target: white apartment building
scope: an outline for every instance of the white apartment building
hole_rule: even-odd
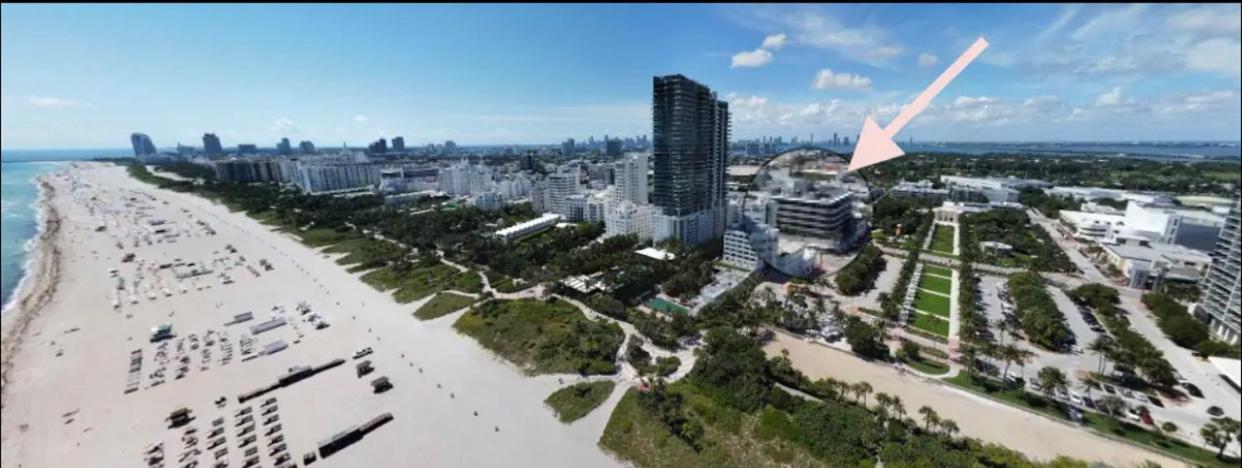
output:
[[[574,166],[573,168],[562,168],[556,172],[551,174],[544,180],[543,193],[545,200],[543,208],[544,211],[558,214],[568,218],[570,207],[570,196],[580,193],[580,171]]]
[[[607,198],[599,193],[583,194],[585,193],[577,193],[566,197],[565,206],[565,213],[562,213],[566,220],[573,221],[600,222],[605,222],[608,202]]]
[[[649,203],[648,157],[647,153],[627,153],[622,160],[615,163],[615,184],[614,199],[618,201],[628,201],[642,206]]]
[[[723,249],[722,262],[729,265],[753,271],[763,267],[765,263],[775,262],[779,254],[779,235],[776,229],[763,225],[755,225],[749,230],[743,230],[740,225],[725,231]]]
[[[652,205],[646,204],[639,205],[629,201],[612,202],[607,209],[605,218],[606,236],[637,235],[640,242],[649,242],[653,237],[653,219],[658,210]]]
[[[311,194],[315,194],[377,187],[380,182],[379,166],[368,163],[330,163],[326,164],[314,162],[306,163],[299,161],[292,182],[303,191]]]
[[[485,192],[474,195],[472,199],[472,205],[482,210],[489,211],[501,210],[504,206],[504,199],[499,193],[492,191],[494,192]]]
[[[440,190],[450,195],[457,196],[467,196],[492,190],[494,186],[492,170],[486,166],[473,165],[464,160],[457,164],[441,170],[439,176]]]

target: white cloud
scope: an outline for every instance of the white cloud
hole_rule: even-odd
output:
[[[1237,40],[1232,40],[1224,38],[1213,38],[1192,45],[1185,50],[1185,64],[1190,69],[1213,72],[1220,72],[1234,75],[1238,75],[1242,69],[1242,44]]]
[[[1061,11],[1057,18],[1034,39],[1034,42],[1041,42],[1053,37],[1072,21],[1082,9],[1082,5],[1075,4],[1062,7]]]
[[[810,8],[798,8],[762,6],[749,8],[738,19],[742,25],[761,30],[787,30],[789,43],[833,51],[845,58],[875,66],[891,67],[893,59],[901,55],[904,49],[890,37],[889,31],[873,25],[851,26],[841,22],[833,17]]]
[[[1155,106],[1155,112],[1165,116],[1175,116],[1180,114],[1195,113],[1203,114],[1223,111],[1235,115],[1242,106],[1242,101],[1238,91],[1230,90],[1212,91],[1193,93],[1165,100]]]
[[[1237,4],[1231,5],[1220,5],[1198,6],[1172,14],[1166,19],[1165,24],[1169,27],[1174,29],[1201,33],[1236,34],[1242,29],[1242,15]]]
[[[920,54],[918,58],[918,65],[925,67],[935,65],[938,61],[938,56],[930,52],[925,52]]]
[[[746,108],[751,109],[763,107],[768,103],[768,99],[760,96],[751,96],[745,97],[739,96],[735,93],[731,93],[725,97],[732,108]]]
[[[1114,87],[1111,91],[1103,94],[1097,97],[1095,104],[1098,107],[1110,107],[1119,105],[1122,101],[1121,87]]]
[[[987,51],[978,58],[980,62],[996,66],[1006,67],[1011,66],[1017,63],[1017,59],[1012,53]]]
[[[872,82],[870,78],[858,75],[847,73],[836,73],[829,69],[821,69],[812,82],[812,89],[822,90],[831,88],[852,89],[868,89]]]
[[[770,35],[765,38],[762,43],[761,48],[771,50],[778,50],[784,47],[787,41],[787,36],[783,33],[780,34]]]
[[[368,118],[364,115],[358,114],[360,115],[356,115],[353,119],[356,123],[364,123],[368,122]]]
[[[35,96],[29,96],[26,101],[31,105],[44,108],[60,108],[77,107],[85,105],[77,101],[72,99],[57,97]]]
[[[976,97],[966,96],[960,96],[954,100],[952,106],[960,108],[965,107],[972,107],[997,103],[1001,100],[996,97],[980,96]]]
[[[761,67],[772,62],[773,56],[770,52],[761,48],[753,51],[745,52],[740,52],[732,56],[731,63],[731,68],[747,67],[745,68]]]
[[[1185,97],[1185,102],[1193,104],[1211,104],[1238,103],[1239,95],[1238,91],[1228,90],[1224,90],[1190,95]]]
[[[1140,24],[1142,15],[1150,6],[1146,4],[1134,4],[1129,6],[1111,9],[1096,16],[1081,26],[1070,35],[1075,40],[1082,41],[1110,33],[1135,30]]]
[[[286,117],[282,117],[275,120],[272,125],[272,130],[277,133],[283,135],[297,134],[299,131],[294,121]]]

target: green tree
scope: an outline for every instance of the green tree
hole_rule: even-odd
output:
[[[930,432],[933,425],[937,427],[940,422],[940,418],[937,412],[932,408],[928,406],[923,406],[919,408],[918,413],[923,416],[925,424],[925,431]]]
[[[1038,372],[1037,377],[1041,385],[1041,391],[1046,395],[1050,397],[1062,390],[1066,389],[1068,385],[1068,381],[1066,375],[1060,370],[1054,367],[1046,366]]]

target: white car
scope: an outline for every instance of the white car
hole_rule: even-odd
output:
[[[1082,397],[1075,392],[1070,392],[1069,394],[1069,398],[1071,402],[1078,405],[1082,405],[1083,401]]]

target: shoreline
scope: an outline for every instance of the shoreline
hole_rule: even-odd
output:
[[[557,420],[542,401],[577,375],[529,377],[473,341],[453,332],[449,321],[416,321],[409,306],[366,284],[327,255],[217,202],[192,194],[163,190],[133,178],[122,168],[87,163],[44,179],[56,191],[43,194],[50,202],[35,273],[15,310],[5,315],[4,431],[0,467],[131,466],[144,457],[141,448],[156,443],[181,445],[164,420],[169,409],[185,406],[204,421],[245,406],[231,399],[292,368],[350,356],[365,345],[377,374],[391,378],[396,389],[377,393],[348,369],[325,372],[278,392],[281,432],[291,454],[307,450],[348,424],[374,417],[376,411],[389,411],[395,419],[327,462],[344,466],[407,466],[418,463],[439,466],[620,466],[624,464],[596,446],[609,414],[600,412],[568,426]],[[162,349],[145,339],[153,325],[173,325],[179,336],[211,337],[216,344],[178,349],[176,338]],[[251,325],[231,321],[244,311],[287,318],[286,325],[256,333]],[[211,275],[182,278],[154,265],[178,259],[208,265]],[[225,458],[232,467],[242,465],[244,440],[229,434]],[[309,327],[294,307],[304,303],[332,325],[321,329]],[[116,289],[102,272],[115,268],[126,286],[116,307]],[[169,231],[159,237],[149,228],[151,219],[166,220]],[[137,351],[142,359],[128,374],[119,364]],[[186,357],[191,363],[175,376],[173,372]],[[280,352],[266,352],[269,345],[280,343]],[[130,252],[141,261],[121,261]],[[223,395],[226,407],[211,403]],[[104,221],[107,231],[93,229]],[[200,464],[212,456],[199,454]]]
[[[51,301],[55,294],[61,270],[61,250],[58,244],[62,225],[59,212],[51,202],[57,191],[48,181],[48,176],[53,175],[56,171],[38,176],[39,194],[37,203],[38,234],[31,238],[27,247],[31,257],[27,259],[25,272],[8,304],[4,305],[0,338],[0,402],[0,409],[7,405],[9,375],[30,326],[40,315],[41,310]]]

